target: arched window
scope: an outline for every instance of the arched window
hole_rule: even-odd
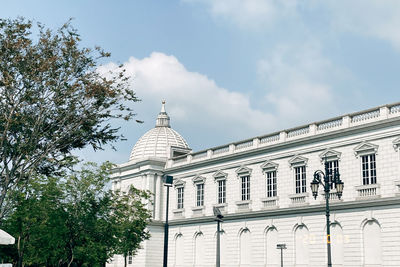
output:
[[[310,244],[309,232],[306,226],[304,225],[300,225],[296,228],[295,233],[295,261],[296,265],[307,265],[308,267],[309,261],[309,242]]]
[[[381,230],[379,225],[375,220],[370,220],[365,223],[363,230],[363,235],[364,257],[364,264],[376,264],[374,265],[382,264],[381,238]]]
[[[240,266],[251,266],[251,249],[252,251],[251,242],[251,236],[250,231],[246,228],[244,229],[243,229],[240,235],[240,242],[239,246],[240,252]]]
[[[343,231],[339,223],[333,223],[330,228],[331,236],[331,242],[332,260],[332,264],[339,265],[343,265],[344,257],[344,240]]]
[[[265,247],[266,251],[265,253],[266,259],[265,259],[267,266],[273,265],[274,266],[279,263],[280,256],[279,252],[277,248],[278,240],[278,232],[276,228],[272,227],[267,230],[265,240]]]
[[[195,237],[194,247],[195,259],[195,266],[201,266],[204,264],[205,258],[205,249],[204,240],[204,236],[200,231]]]
[[[184,264],[184,247],[183,238],[182,234],[178,234],[176,237],[175,242],[175,266],[183,266]]]

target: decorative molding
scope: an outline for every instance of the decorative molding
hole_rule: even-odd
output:
[[[293,167],[302,166],[307,165],[308,160],[309,159],[301,156],[295,155],[297,156],[292,157],[289,161],[290,166]]]
[[[196,175],[192,180],[193,184],[204,184],[206,180],[206,178],[199,175]]]
[[[372,154],[376,154],[379,146],[368,142],[366,142],[365,141],[361,143],[354,148],[354,152],[356,157],[364,155]]]
[[[325,162],[325,160],[329,161],[340,160],[341,156],[341,152],[336,151],[331,149],[327,149],[319,155],[320,158],[322,162]]]
[[[273,171],[277,171],[279,164],[273,162],[269,160],[268,160],[265,162],[260,166],[263,171],[264,172]]]
[[[217,172],[213,174],[214,179],[215,181],[222,180],[226,180],[228,175],[228,174],[220,170],[217,171]]]
[[[241,167],[235,171],[238,177],[246,175],[250,175],[252,171],[253,170],[247,167],[243,166]]]
[[[238,220],[242,220],[254,218],[262,218],[263,220],[267,217],[270,218],[274,216],[298,215],[301,214],[311,214],[317,212],[325,212],[325,204],[321,204],[317,205],[300,206],[276,209],[252,211],[230,214],[225,215],[224,221]],[[391,206],[400,204],[400,197],[389,197],[391,198],[372,199],[368,199],[342,202],[332,203],[330,207],[332,212],[343,210],[343,211],[355,209],[368,208]],[[170,221],[170,225],[176,226],[180,226],[189,224],[193,224],[213,222],[215,218],[214,216],[205,216],[201,218],[188,218],[174,219]]]
[[[393,146],[395,150],[395,151],[399,151],[400,143],[400,137],[396,138],[393,142]]]
[[[174,186],[175,188],[179,188],[184,187],[186,182],[180,179],[174,181]]]

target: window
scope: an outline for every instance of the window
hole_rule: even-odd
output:
[[[204,261],[206,260],[205,253],[205,249],[206,249],[204,240],[204,236],[201,232],[196,235],[194,245],[194,252],[195,266],[204,266]]]
[[[184,260],[185,256],[184,249],[184,243],[183,236],[182,234],[178,234],[176,237],[175,242],[175,266],[180,266],[178,267],[184,266]]]
[[[334,161],[329,161],[327,162],[328,166],[328,174],[327,174],[329,177],[330,181],[332,181],[334,177],[335,172],[339,172],[339,161],[337,160],[332,160]],[[331,186],[331,190],[333,187],[333,183]]]
[[[382,237],[380,225],[374,220],[371,220],[366,222],[363,228],[363,236],[364,258],[364,266],[382,266],[382,244],[381,235]]]
[[[295,167],[295,178],[296,190],[296,194],[303,193],[307,192],[306,191],[306,166],[298,166],[300,167]]]
[[[273,197],[277,196],[277,186],[276,175],[276,171],[269,171],[271,172],[266,172],[266,187],[267,197]]]
[[[184,207],[184,187],[181,187],[177,188],[177,209],[183,209]]]
[[[370,154],[372,155],[365,155],[361,156],[362,162],[362,169],[363,185],[374,184],[376,184],[376,159],[375,154]]]
[[[247,176],[241,176],[241,199],[244,200],[250,200],[250,175],[245,175]]]
[[[296,230],[295,233],[295,262],[296,266],[300,265],[303,266],[307,266],[309,265],[310,239],[309,231],[305,225],[299,225]]]
[[[218,183],[218,204],[226,203],[226,180],[219,180]]]
[[[204,185],[203,183],[201,184],[196,184],[196,206],[203,206],[204,204]]]
[[[241,232],[239,241],[240,241],[239,245],[240,253],[240,266],[251,266],[252,260],[252,247],[251,236],[250,231],[246,228]]]

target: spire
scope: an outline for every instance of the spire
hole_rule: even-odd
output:
[[[157,117],[156,123],[156,127],[170,127],[170,118],[166,112],[165,107],[165,100],[163,100],[161,110],[158,116]]]

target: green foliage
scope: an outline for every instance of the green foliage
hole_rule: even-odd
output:
[[[120,139],[117,130],[110,125],[110,119],[116,118],[129,119],[134,115],[126,103],[138,101],[134,93],[130,88],[122,65],[109,73],[102,75],[97,71],[98,61],[111,56],[96,46],[96,49],[80,48],[80,37],[75,29],[68,22],[56,31],[52,31],[39,24],[35,28],[30,21],[21,18],[14,20],[0,19],[0,220],[4,216],[6,204],[5,199],[9,190],[36,174],[57,175],[65,166],[70,166],[73,161],[70,151],[89,146],[100,150],[104,144],[111,143]],[[37,30],[38,35],[31,33]]]
[[[4,220],[2,228],[14,236],[17,242],[14,246],[0,249],[0,257],[12,261],[18,266],[102,266],[114,254],[118,253],[127,254],[131,252],[135,253],[140,246],[141,242],[149,237],[146,227],[150,220],[151,215],[145,204],[149,199],[149,193],[131,187],[128,192],[114,192],[106,189],[109,185],[109,172],[111,167],[111,163],[106,163],[98,168],[92,162],[83,166],[80,171],[74,171],[65,176],[60,181],[58,178],[39,176],[32,179],[11,196],[15,207]]]

